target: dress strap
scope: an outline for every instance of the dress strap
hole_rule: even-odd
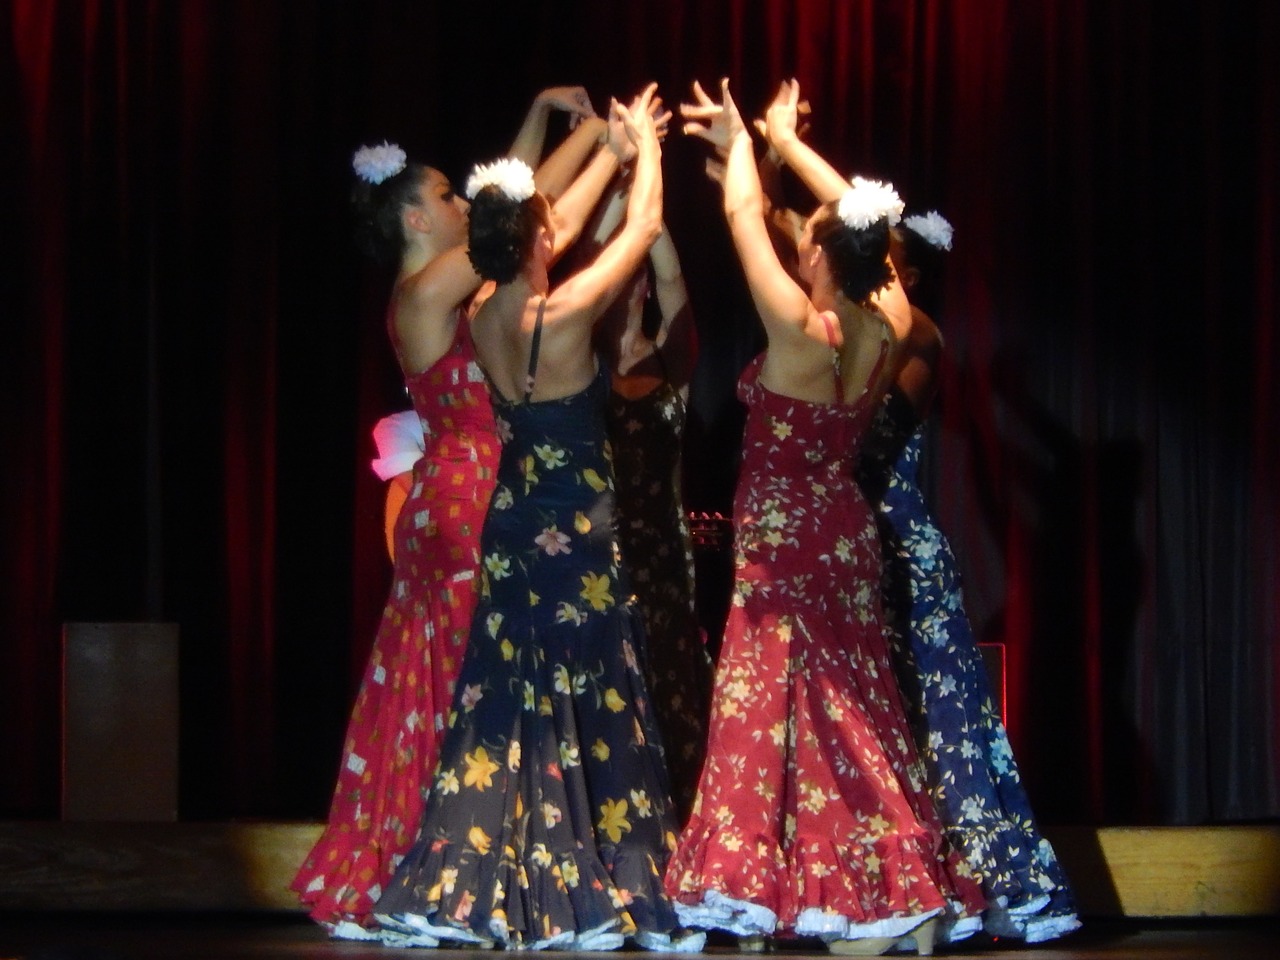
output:
[[[661,372],[663,383],[670,384],[670,379],[668,369],[663,356],[662,348],[656,345],[654,346],[654,354]]]
[[[535,380],[546,299],[544,295],[539,305],[531,343],[529,362],[526,379],[526,388],[523,400],[526,404],[530,401],[534,388]]]
[[[875,365],[870,376],[867,381],[867,386],[864,390],[864,393],[879,381],[887,359],[889,350],[889,341],[886,335],[882,335],[879,354]]]
[[[836,402],[840,404],[844,403],[844,386],[840,366],[840,354],[835,338],[835,327],[829,312],[823,310],[820,314],[824,323],[827,340],[832,352],[832,361]]]

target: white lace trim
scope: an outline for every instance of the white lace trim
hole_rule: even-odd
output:
[[[329,923],[325,924],[330,937],[334,939],[357,941],[375,941],[381,939],[379,931],[366,928],[350,920],[343,920],[336,923]]]
[[[647,950],[662,952],[685,953],[701,953],[705,946],[706,932],[688,932],[675,936],[653,932],[641,932],[636,935],[635,940],[638,945]]]
[[[816,908],[807,908],[797,917],[795,932],[802,936],[817,936],[825,941],[863,939],[873,937],[902,937],[919,927],[923,922],[942,913],[941,908],[909,916],[895,917],[860,923],[836,913]]]
[[[775,931],[778,917],[772,910],[757,904],[728,897],[716,890],[705,890],[701,903],[689,905],[677,901],[674,906],[682,926],[723,930],[742,936],[772,935]]]

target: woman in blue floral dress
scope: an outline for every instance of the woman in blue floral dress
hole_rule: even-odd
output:
[[[1038,831],[1001,719],[994,708],[981,655],[965,614],[957,564],[948,542],[934,522],[917,482],[924,421],[935,394],[943,340],[929,313],[935,310],[941,251],[951,249],[951,226],[936,213],[907,218],[891,232],[891,257],[912,301],[912,321],[902,366],[872,428],[859,465],[859,483],[876,506],[884,554],[885,610],[893,630],[895,664],[932,796],[951,844],[964,856],[990,904],[982,919],[987,933],[1037,942],[1063,935],[1079,926],[1068,882],[1050,844]]]
[[[661,747],[637,656],[642,628],[622,577],[613,529],[613,487],[604,422],[609,374],[595,362],[590,346],[592,325],[656,238],[661,221],[660,155],[650,88],[628,109],[614,104],[614,120],[624,125],[637,162],[626,224],[592,264],[550,292],[547,276],[555,229],[527,168],[505,160],[480,168],[471,178],[470,254],[479,272],[498,286],[470,324],[476,351],[489,379],[503,452],[482,536],[482,590],[437,773],[417,841],[376,907],[389,939],[412,945],[473,943],[513,948],[610,949],[627,939],[657,949],[700,948],[700,939],[677,940],[674,908],[662,891],[661,874],[676,838]]]

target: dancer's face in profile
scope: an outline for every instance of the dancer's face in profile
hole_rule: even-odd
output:
[[[464,244],[467,239],[469,204],[463,197],[455,192],[447,177],[435,168],[426,168],[419,191],[423,216],[431,231],[441,239],[446,247]]]
[[[908,290],[916,285],[919,280],[920,274],[919,270],[911,265],[899,226],[891,227],[889,231],[889,254],[892,265],[904,289]]]
[[[552,259],[555,246],[555,228],[553,223],[550,205],[542,194],[538,192],[532,201],[539,223],[535,240],[534,249],[542,259],[544,264],[550,264]]]

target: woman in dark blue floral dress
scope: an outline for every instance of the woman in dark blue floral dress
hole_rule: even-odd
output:
[[[546,275],[555,233],[546,201],[534,189],[530,170],[505,160],[479,169],[471,179],[470,253],[479,272],[499,285],[471,322],[477,355],[489,379],[503,452],[482,536],[482,592],[422,830],[376,908],[390,941],[421,945],[471,943],[509,947],[594,950],[620,947],[627,937],[646,948],[700,948],[700,939],[677,939],[674,909],[662,890],[661,875],[675,836],[662,750],[636,653],[643,630],[622,575],[613,527],[613,483],[603,420],[609,377],[590,351],[591,326],[656,238],[661,222],[660,148],[651,109],[652,86],[629,108],[613,107],[633,146],[636,165],[626,224],[593,264],[550,291]]]
[[[891,232],[891,258],[912,300],[912,321],[903,363],[863,449],[858,478],[869,499],[876,504],[884,557],[885,610],[893,632],[895,664],[933,799],[951,845],[963,855],[989,903],[982,921],[989,934],[1038,942],[1060,936],[1079,927],[1067,878],[1050,845],[1037,828],[1001,719],[994,708],[982,659],[964,610],[958,567],[949,544],[936,525],[917,482],[924,423],[935,392],[943,339],[929,314],[935,310],[940,254],[951,246],[951,227],[935,213],[907,218]]]
[[[612,373],[607,422],[616,473],[618,533],[624,561],[645,624],[646,640],[643,661],[654,710],[663,739],[679,823],[683,825],[691,809],[705,752],[710,697],[714,668],[695,610],[694,559],[681,482],[688,388],[697,354],[696,332],[678,255],[666,227],[650,251],[648,268],[637,271],[599,325],[595,342]],[[597,233],[606,236],[618,219],[608,215],[626,199],[625,189],[614,195]]]

